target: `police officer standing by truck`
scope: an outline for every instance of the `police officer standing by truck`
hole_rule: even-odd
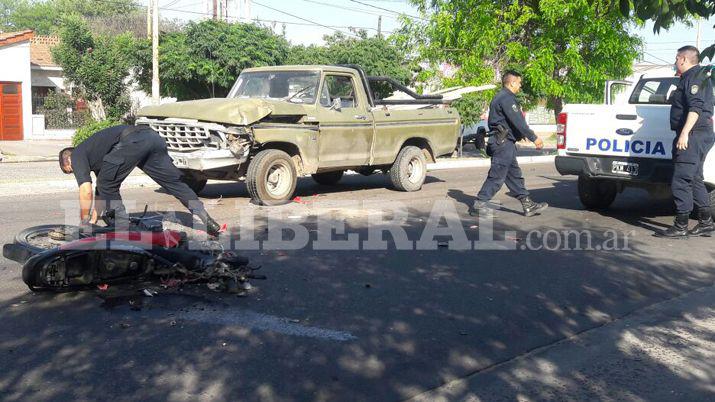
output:
[[[521,201],[525,217],[530,217],[542,211],[548,207],[548,203],[537,203],[532,200],[525,186],[522,172],[518,164],[516,155],[517,151],[515,142],[526,138],[533,142],[538,150],[543,148],[543,141],[529,128],[518,104],[516,96],[521,90],[522,78],[520,74],[514,71],[508,70],[502,75],[502,88],[491,102],[489,107],[488,124],[491,134],[487,146],[487,153],[491,158],[491,165],[487,178],[483,184],[470,211],[470,215],[493,215],[493,210],[488,203],[505,183],[513,196]]]
[[[655,236],[673,238],[686,238],[690,236],[710,236],[715,229],[712,216],[709,195],[704,183],[703,170],[704,162],[715,140],[713,129],[713,92],[710,80],[703,67],[699,65],[699,50],[692,46],[684,46],[679,49],[676,56],[675,67],[681,78],[677,87],[671,95],[670,127],[676,134],[673,143],[673,156],[674,168],[671,187],[676,209],[674,224]],[[698,223],[693,229],[688,230],[689,217],[695,206],[697,209]]]

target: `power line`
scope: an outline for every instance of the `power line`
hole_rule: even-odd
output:
[[[398,15],[405,15],[411,18],[417,19],[425,21],[429,21],[427,19],[415,16],[409,14],[396,11],[377,6],[359,1],[355,0],[348,0],[352,2],[377,9],[388,12]]]
[[[313,0],[301,0],[310,3],[312,3],[329,7],[337,8],[343,10],[348,10],[368,14],[378,16],[382,16],[394,19],[397,19],[397,17],[390,16],[388,15],[384,15],[380,12],[367,10],[363,9],[334,4]]]
[[[342,31],[338,29],[335,29],[323,24],[292,14],[272,7],[263,4],[259,2],[253,1],[252,3],[257,5],[271,10],[280,13],[290,16],[294,18],[320,26],[351,36],[359,37],[358,35],[348,32]]]

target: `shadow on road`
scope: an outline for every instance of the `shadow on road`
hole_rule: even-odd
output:
[[[678,255],[654,259],[650,239],[631,238],[629,251],[575,251],[575,238],[566,238],[566,251],[522,250],[524,233],[518,226],[495,222],[495,234],[505,240],[504,231],[516,231],[513,251],[397,250],[388,235],[389,249],[376,251],[272,250],[246,252],[269,278],[247,299],[212,293],[198,286],[162,294],[136,311],[125,305],[103,310],[95,293],[54,295],[29,293],[0,304],[0,368],[0,387],[7,400],[66,400],[89,399],[153,400],[215,399],[272,401],[297,400],[402,400],[582,332],[606,324],[643,307],[713,283],[712,252],[701,263]],[[608,366],[587,378],[560,369],[558,362],[545,361],[530,376],[497,378],[505,400],[517,400],[526,382],[540,382],[544,385],[534,399],[566,398],[572,393],[594,399],[647,399],[653,390],[608,375]],[[697,368],[676,374],[649,356],[639,356],[647,373],[657,372],[662,383],[687,395],[707,398],[707,384],[698,377]],[[534,191],[534,198],[577,209],[577,201],[564,194],[574,192],[573,183],[556,182],[554,188]],[[420,239],[425,222],[412,218],[404,228],[410,240]],[[460,210],[463,228],[472,240],[479,235],[465,208]],[[385,185],[379,178],[362,178],[348,188],[370,188]],[[495,395],[465,389],[452,396],[457,399],[473,396],[490,401]],[[367,239],[364,225],[347,221],[347,230]],[[606,242],[605,228],[593,227],[593,244]],[[582,220],[562,218],[561,228],[583,228]],[[628,203],[616,205],[621,217],[636,213]],[[320,186],[304,183],[300,194],[310,194]],[[464,193],[456,190],[448,195],[466,205]],[[313,237],[318,235],[315,223],[307,223]],[[424,217],[422,212],[412,210],[410,216]],[[562,376],[565,382],[545,381]],[[536,229],[546,231],[554,228],[545,225]],[[622,359],[633,358],[625,350]]]

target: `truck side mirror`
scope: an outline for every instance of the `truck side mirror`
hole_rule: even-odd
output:
[[[339,98],[334,98],[332,103],[329,109],[331,110],[335,110],[339,112],[341,111],[342,106],[342,102],[341,98],[337,97]]]

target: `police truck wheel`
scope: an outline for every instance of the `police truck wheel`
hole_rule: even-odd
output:
[[[181,180],[191,188],[191,190],[198,194],[204,189],[207,183],[207,178],[204,176],[196,173],[184,171],[183,175]]]
[[[295,190],[297,182],[297,174],[295,166],[290,156],[282,150],[268,149],[259,152],[252,160],[249,165],[246,177],[246,182],[249,193],[256,204],[272,206],[284,204],[289,201]]]
[[[426,158],[421,149],[415,146],[406,146],[400,152],[390,170],[390,178],[393,185],[397,190],[410,192],[420,190],[425,180],[427,168]]]
[[[617,194],[617,186],[614,181],[593,179],[583,176],[579,176],[578,183],[578,192],[581,203],[588,209],[593,209],[595,210],[608,208],[613,202]]]
[[[334,185],[338,183],[342,177],[345,171],[332,171],[334,172],[317,173],[312,175],[312,178],[318,183],[322,185]]]

